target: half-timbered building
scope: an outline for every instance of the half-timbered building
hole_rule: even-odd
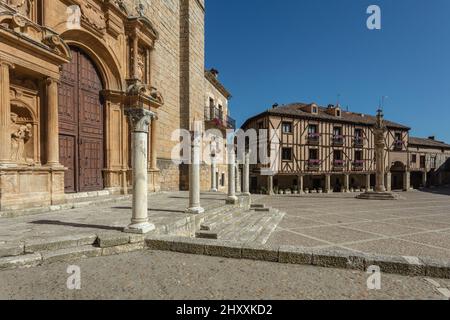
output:
[[[252,192],[259,192],[269,189],[279,193],[292,192],[328,192],[359,191],[373,188],[375,184],[375,155],[374,134],[373,130],[376,120],[374,116],[342,110],[339,106],[322,107],[315,104],[296,103],[282,106],[275,105],[270,109],[244,122],[243,129],[268,130],[268,148],[270,152],[276,152],[277,156],[272,158],[276,163],[271,165],[275,170],[270,175],[261,175],[267,165],[263,164],[253,165],[251,185]],[[409,160],[408,153],[409,127],[389,121],[385,121],[387,128],[385,139],[386,145],[386,185],[389,190],[394,189],[408,190],[410,186]],[[270,146],[275,141],[277,147]]]

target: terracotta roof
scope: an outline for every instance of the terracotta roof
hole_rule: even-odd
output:
[[[410,137],[409,140],[409,145],[421,146],[428,147],[441,148],[450,149],[450,145],[445,143],[445,142],[433,140],[428,138],[424,138]]]
[[[341,110],[341,117],[339,117],[326,113],[327,108],[318,106],[318,114],[312,114],[300,109],[311,104],[299,103],[292,103],[294,104],[283,105],[266,111],[246,121],[245,125],[251,120],[253,120],[268,114],[270,115],[287,116],[299,118],[305,118],[315,120],[326,120],[336,122],[350,123],[369,126],[375,125],[376,121],[376,117],[371,115],[349,112]],[[390,128],[406,130],[410,130],[410,128],[408,127],[391,121],[385,120],[385,124]]]

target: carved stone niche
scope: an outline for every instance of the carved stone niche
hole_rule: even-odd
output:
[[[10,127],[11,139],[11,161],[20,166],[34,166],[40,164],[40,144],[39,105],[39,99],[38,92],[33,90],[16,86],[11,87],[11,123]]]

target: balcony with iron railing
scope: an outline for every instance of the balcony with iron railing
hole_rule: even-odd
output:
[[[317,133],[309,133],[308,136],[308,144],[311,145],[318,145],[320,144],[320,140],[321,134]]]
[[[343,171],[345,166],[345,161],[343,160],[334,160],[333,163],[333,171]]]
[[[364,141],[363,137],[359,136],[355,136],[354,139],[353,143],[355,148],[360,148],[364,147]]]
[[[332,140],[333,147],[334,146],[343,146],[344,144],[344,136],[342,135],[333,135]]]
[[[364,162],[365,164],[364,160],[355,160],[354,162],[353,160],[352,166],[354,171],[362,171],[364,168]]]
[[[318,171],[320,169],[321,161],[322,160],[314,159],[309,159],[308,162],[308,170],[311,171]]]
[[[209,107],[205,107],[205,121],[209,123],[210,123],[216,127],[224,129],[236,129],[236,121],[232,118],[227,115],[225,115],[223,111],[216,107],[210,106]]]

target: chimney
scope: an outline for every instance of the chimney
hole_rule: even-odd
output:
[[[214,74],[214,76],[217,80],[219,73],[220,72],[216,69],[212,68],[210,71],[213,76]]]
[[[435,136],[431,136],[427,139],[435,141]]]

